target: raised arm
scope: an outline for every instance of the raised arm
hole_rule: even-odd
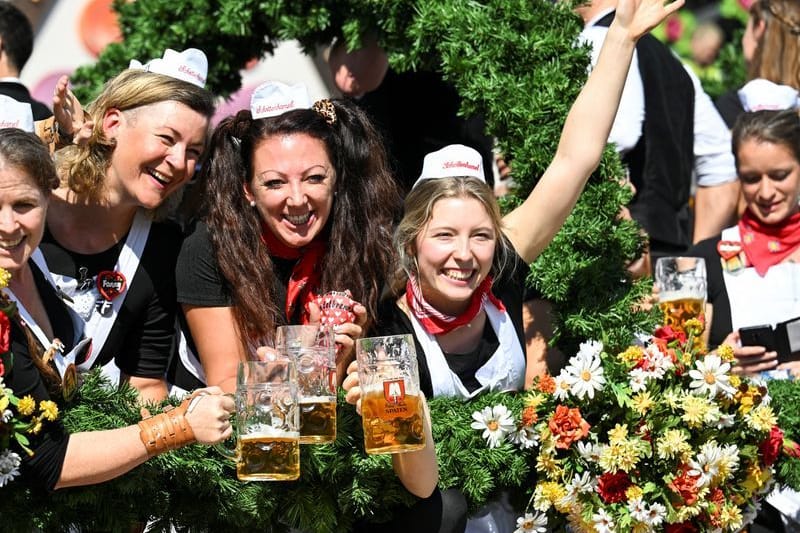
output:
[[[677,0],[665,3],[661,0],[619,0],[614,21],[609,29],[596,65],[567,116],[555,156],[537,185],[524,203],[504,218],[507,236],[524,261],[532,262],[552,239],[561,227],[574,206],[588,178],[599,163],[610,132],[637,40],[667,16],[683,5],[684,0]]]

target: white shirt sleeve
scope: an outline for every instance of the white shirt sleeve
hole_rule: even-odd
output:
[[[635,147],[641,137],[645,113],[644,100],[644,90],[638,67],[638,56],[635,50],[623,90],[618,110],[612,126],[608,141],[615,144],[618,152],[623,155]],[[579,36],[579,41],[592,45],[590,70],[596,65],[600,50],[609,28],[598,26],[591,26],[584,29]]]
[[[692,80],[695,91],[694,122],[694,170],[698,187],[710,187],[734,181],[737,177],[732,149],[731,133],[708,95],[703,89],[699,79],[689,67],[684,64],[684,68]]]

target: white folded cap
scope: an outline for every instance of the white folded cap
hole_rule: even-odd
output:
[[[208,61],[203,51],[194,48],[190,48],[180,52],[170,49],[166,49],[162,58],[153,59],[144,64],[135,59],[130,61],[129,68],[166,75],[192,84],[201,88],[205,87],[208,70]]]
[[[269,81],[258,86],[252,94],[250,108],[253,119],[277,116],[289,111],[297,109],[309,109],[312,105],[306,86],[300,83],[291,86],[278,81]]]
[[[798,99],[798,91],[792,87],[785,85],[779,85],[765,79],[754,79],[743,86],[738,92],[739,98],[744,109],[749,112],[764,110],[776,110],[797,109],[799,104]]]
[[[34,123],[31,105],[27,103],[20,102],[4,95],[0,95],[0,128],[18,128],[28,132],[34,132]]]
[[[461,144],[452,144],[425,156],[421,175],[415,183],[414,187],[424,180],[448,177],[473,177],[485,182],[482,157],[479,152],[472,148]]]

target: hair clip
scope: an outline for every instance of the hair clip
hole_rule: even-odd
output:
[[[241,146],[241,139],[235,136],[231,136],[230,138],[235,147],[238,148]]]
[[[313,104],[312,109],[325,119],[325,121],[331,126],[335,124],[337,119],[335,108],[331,100],[327,99],[323,99],[317,101]]]

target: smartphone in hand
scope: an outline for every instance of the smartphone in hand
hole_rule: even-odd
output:
[[[770,324],[754,326],[743,327],[739,329],[740,338],[742,346],[761,346],[765,347],[766,351],[778,351],[778,346],[776,339],[775,331]]]

